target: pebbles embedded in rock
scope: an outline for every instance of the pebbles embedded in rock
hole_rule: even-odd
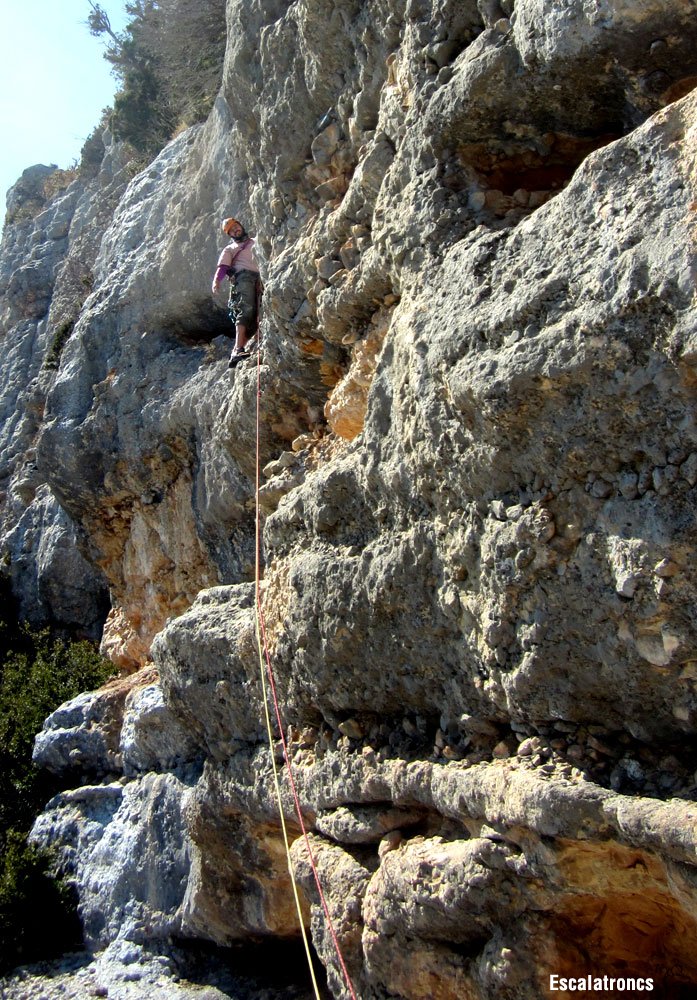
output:
[[[510,757],[513,751],[511,745],[508,741],[501,741],[495,745],[492,752],[493,757],[499,759],[504,759]]]
[[[403,840],[403,834],[398,830],[394,830],[387,833],[381,840],[378,847],[378,855],[381,859],[387,854],[397,849]]]
[[[338,728],[342,735],[350,739],[357,740],[362,739],[365,734],[363,726],[355,719],[352,718],[339,723]]]
[[[87,926],[107,938],[200,935],[224,943],[288,934],[287,870],[275,806],[255,668],[253,587],[235,581],[253,579],[256,373],[249,364],[223,376],[231,329],[222,301],[209,298],[206,260],[217,257],[211,221],[228,195],[258,235],[264,282],[260,463],[275,482],[262,492],[265,613],[285,719],[291,721],[305,816],[404,801],[424,804],[396,855],[344,849],[354,825],[342,819],[316,841],[331,910],[360,978],[357,995],[534,995],[545,955],[565,951],[554,912],[570,914],[577,950],[615,969],[620,945],[579,912],[578,860],[598,866],[594,900],[610,928],[622,924],[621,903],[631,897],[645,935],[691,980],[694,810],[688,801],[695,700],[688,664],[696,659],[694,527],[694,213],[690,207],[697,95],[670,102],[661,84],[667,66],[676,82],[692,75],[697,28],[686,3],[605,4],[602,20],[580,16],[590,4],[515,2],[515,32],[481,31],[514,11],[511,0],[492,3],[256,4],[250,18],[228,0],[230,36],[222,88],[208,124],[180,134],[132,181],[115,143],[98,175],[47,201],[35,169],[31,196],[11,196],[2,263],[3,548],[12,585],[33,615],[99,631],[110,600],[105,647],[130,668],[154,655],[162,689],[129,701],[130,722],[103,726],[84,714],[56,758],[63,768],[129,769],[123,784],[60,794],[72,824],[52,814],[43,834],[81,852],[74,866]],[[310,879],[305,887],[319,956],[330,951]],[[44,350],[67,316],[77,321],[57,358]],[[77,545],[100,565],[85,586],[75,554]],[[339,731],[316,740],[307,729],[323,718]],[[681,746],[681,764],[660,768],[668,746]],[[648,51],[659,19],[664,47]],[[360,746],[367,728],[379,752]],[[499,838],[476,836],[484,820]],[[565,730],[557,717],[584,721]]]

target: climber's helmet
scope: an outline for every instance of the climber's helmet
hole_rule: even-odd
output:
[[[222,225],[222,229],[225,234],[234,239],[238,239],[245,235],[245,231],[243,225],[236,219],[231,217],[223,220]]]

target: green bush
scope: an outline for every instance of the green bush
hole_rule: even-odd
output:
[[[67,888],[53,878],[49,870],[50,857],[28,845],[26,839],[34,819],[46,802],[59,788],[57,780],[34,765],[31,758],[34,740],[46,717],[63,702],[86,690],[100,686],[115,670],[88,641],[74,642],[52,636],[48,630],[35,631],[20,623],[6,610],[12,606],[7,585],[0,585],[0,700],[0,974],[21,961],[28,961],[59,954],[79,941],[77,921]]]
[[[99,172],[105,151],[103,135],[109,124],[111,112],[111,108],[104,108],[99,121],[82,145],[78,167],[79,175],[86,178],[96,177]]]
[[[57,369],[59,365],[61,354],[64,346],[72,333],[75,323],[74,319],[69,319],[62,323],[55,331],[50,345],[44,360],[44,367],[48,369]]]
[[[136,151],[154,157],[164,146],[170,137],[173,129],[174,120],[169,110],[156,75],[150,66],[146,65],[128,69],[123,73],[121,90],[115,96],[110,125],[115,137],[132,145]]]
[[[128,143],[142,156],[152,157],[180,130],[205,119],[211,109],[221,81],[226,41],[226,0],[132,0],[124,5],[130,19],[123,32],[113,32],[107,14],[99,4],[90,2],[92,10],[88,18],[89,31],[96,36],[107,36],[111,39],[105,54],[120,85],[109,124],[115,138]]]
[[[26,836],[12,829],[7,832],[5,847],[0,860],[0,974],[4,974],[16,965],[57,956],[67,951],[76,949],[81,944],[81,931],[76,909],[76,902],[69,887],[52,876],[49,867],[51,858],[47,852],[40,852],[26,844]]]

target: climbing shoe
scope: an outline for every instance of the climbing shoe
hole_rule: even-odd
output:
[[[229,360],[228,367],[229,369],[233,368],[240,362],[250,357],[250,352],[247,350],[240,350],[242,351],[233,352]]]

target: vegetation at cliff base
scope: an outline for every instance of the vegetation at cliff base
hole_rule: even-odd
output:
[[[35,766],[31,759],[34,739],[45,718],[63,702],[83,691],[99,687],[113,672],[113,668],[88,641],[72,642],[53,637],[48,630],[36,631],[18,622],[11,612],[12,604],[6,583],[0,585],[0,766],[0,975],[19,963],[57,955],[80,942],[79,928],[75,912],[70,913],[70,891],[49,873],[50,858],[27,844],[27,836],[35,817],[59,787],[55,778]]]

